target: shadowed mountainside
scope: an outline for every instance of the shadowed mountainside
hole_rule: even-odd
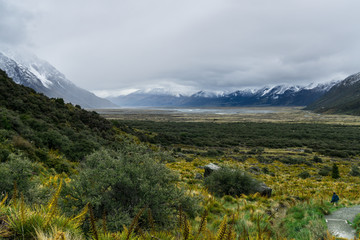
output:
[[[319,99],[310,105],[305,109],[314,111],[320,113],[336,113],[343,114],[360,115],[360,73],[357,73],[350,76],[345,79],[331,88],[329,92],[328,92]]]

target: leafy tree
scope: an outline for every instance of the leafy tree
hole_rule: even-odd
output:
[[[337,165],[335,164],[337,163],[334,163],[332,169],[332,178],[336,179],[340,178],[339,170]]]

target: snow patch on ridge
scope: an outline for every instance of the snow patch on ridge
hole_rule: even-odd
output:
[[[344,80],[344,85],[350,86],[355,84],[356,83],[360,81],[360,72],[355,74],[354,74],[348,77]]]
[[[28,68],[30,72],[34,74],[41,82],[46,88],[50,88],[50,86],[54,83],[50,81],[47,78],[41,74],[32,66],[31,66]]]

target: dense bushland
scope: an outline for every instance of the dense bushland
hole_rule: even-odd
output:
[[[360,128],[356,126],[323,124],[291,123],[261,123],[249,122],[227,123],[193,122],[164,122],[142,121],[128,121],[121,120],[113,122],[116,126],[127,132],[137,136],[140,140],[165,146],[176,144],[180,144],[201,147],[205,146],[214,147],[228,147],[239,146],[255,148],[256,147],[279,148],[301,147],[308,148],[325,155],[337,157],[346,157],[360,154],[360,143],[357,138],[360,134]]]
[[[0,154],[1,160],[6,160],[7,153],[6,149],[13,147],[20,150],[32,160],[40,161],[51,167],[53,167],[60,172],[65,171],[69,171],[69,165],[64,159],[56,161],[48,153],[49,149],[57,151],[60,155],[64,155],[69,161],[81,161],[89,153],[105,145],[111,146],[113,142],[115,133],[112,128],[112,124],[101,117],[97,113],[84,110],[79,107],[64,103],[63,99],[50,99],[43,95],[35,93],[35,91],[29,88],[15,84],[11,79],[7,78],[6,74],[0,70],[0,137],[3,149]]]

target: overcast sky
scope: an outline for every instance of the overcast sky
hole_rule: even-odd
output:
[[[176,0],[0,0],[0,43],[15,47],[24,46],[53,65],[77,85],[91,91],[108,91],[159,87],[172,88],[178,90],[229,90],[278,84],[304,84],[342,79],[348,75],[360,71],[360,0]]]

